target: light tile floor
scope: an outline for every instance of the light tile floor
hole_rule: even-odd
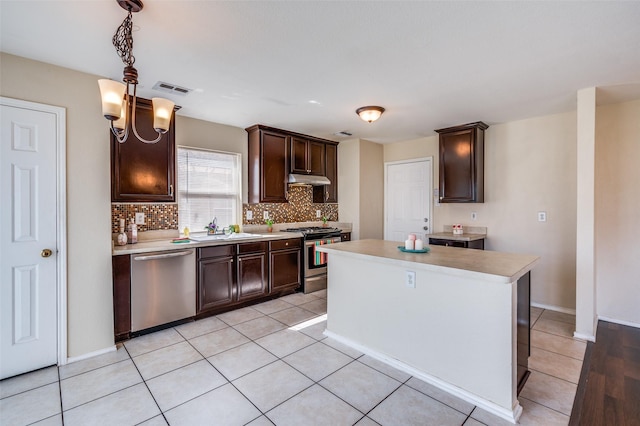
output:
[[[60,367],[51,367],[0,382],[0,424],[5,425],[215,425],[444,425],[505,425],[509,423],[418,379],[323,336],[325,321],[299,330],[291,326],[326,313],[326,290],[309,295],[296,294],[129,340],[114,352]],[[531,375],[519,399],[524,411],[519,423],[526,425],[568,425],[586,344],[572,338],[575,316],[532,307]]]

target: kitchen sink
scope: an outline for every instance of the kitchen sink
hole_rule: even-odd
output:
[[[201,241],[207,241],[230,240],[244,239],[255,238],[260,238],[265,236],[260,234],[242,233],[233,233],[226,235],[227,234],[207,235],[192,235],[188,238],[191,240],[200,242]]]

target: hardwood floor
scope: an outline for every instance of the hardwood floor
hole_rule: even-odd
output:
[[[569,425],[591,426],[610,425],[621,426],[640,425],[640,329],[599,320],[596,337],[596,343],[588,343]]]

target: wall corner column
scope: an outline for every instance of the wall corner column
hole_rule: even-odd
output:
[[[597,321],[597,310],[595,268],[595,149],[596,103],[596,87],[580,89],[577,93],[577,192],[576,215],[576,329],[574,335],[577,338],[595,341],[595,336]]]

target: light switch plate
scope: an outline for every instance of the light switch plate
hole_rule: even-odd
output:
[[[538,217],[538,221],[541,222],[546,222],[547,218],[546,211],[540,211],[537,213]]]
[[[135,212],[135,224],[138,225],[144,225],[145,223],[145,213],[141,212],[137,212],[136,214]]]
[[[316,210],[316,217],[319,218],[321,217],[321,210]]]
[[[253,214],[251,210],[248,210],[246,213],[246,219],[248,220],[252,220],[253,218]]]
[[[263,214],[263,219],[269,219],[269,213],[268,211],[264,211]]]

